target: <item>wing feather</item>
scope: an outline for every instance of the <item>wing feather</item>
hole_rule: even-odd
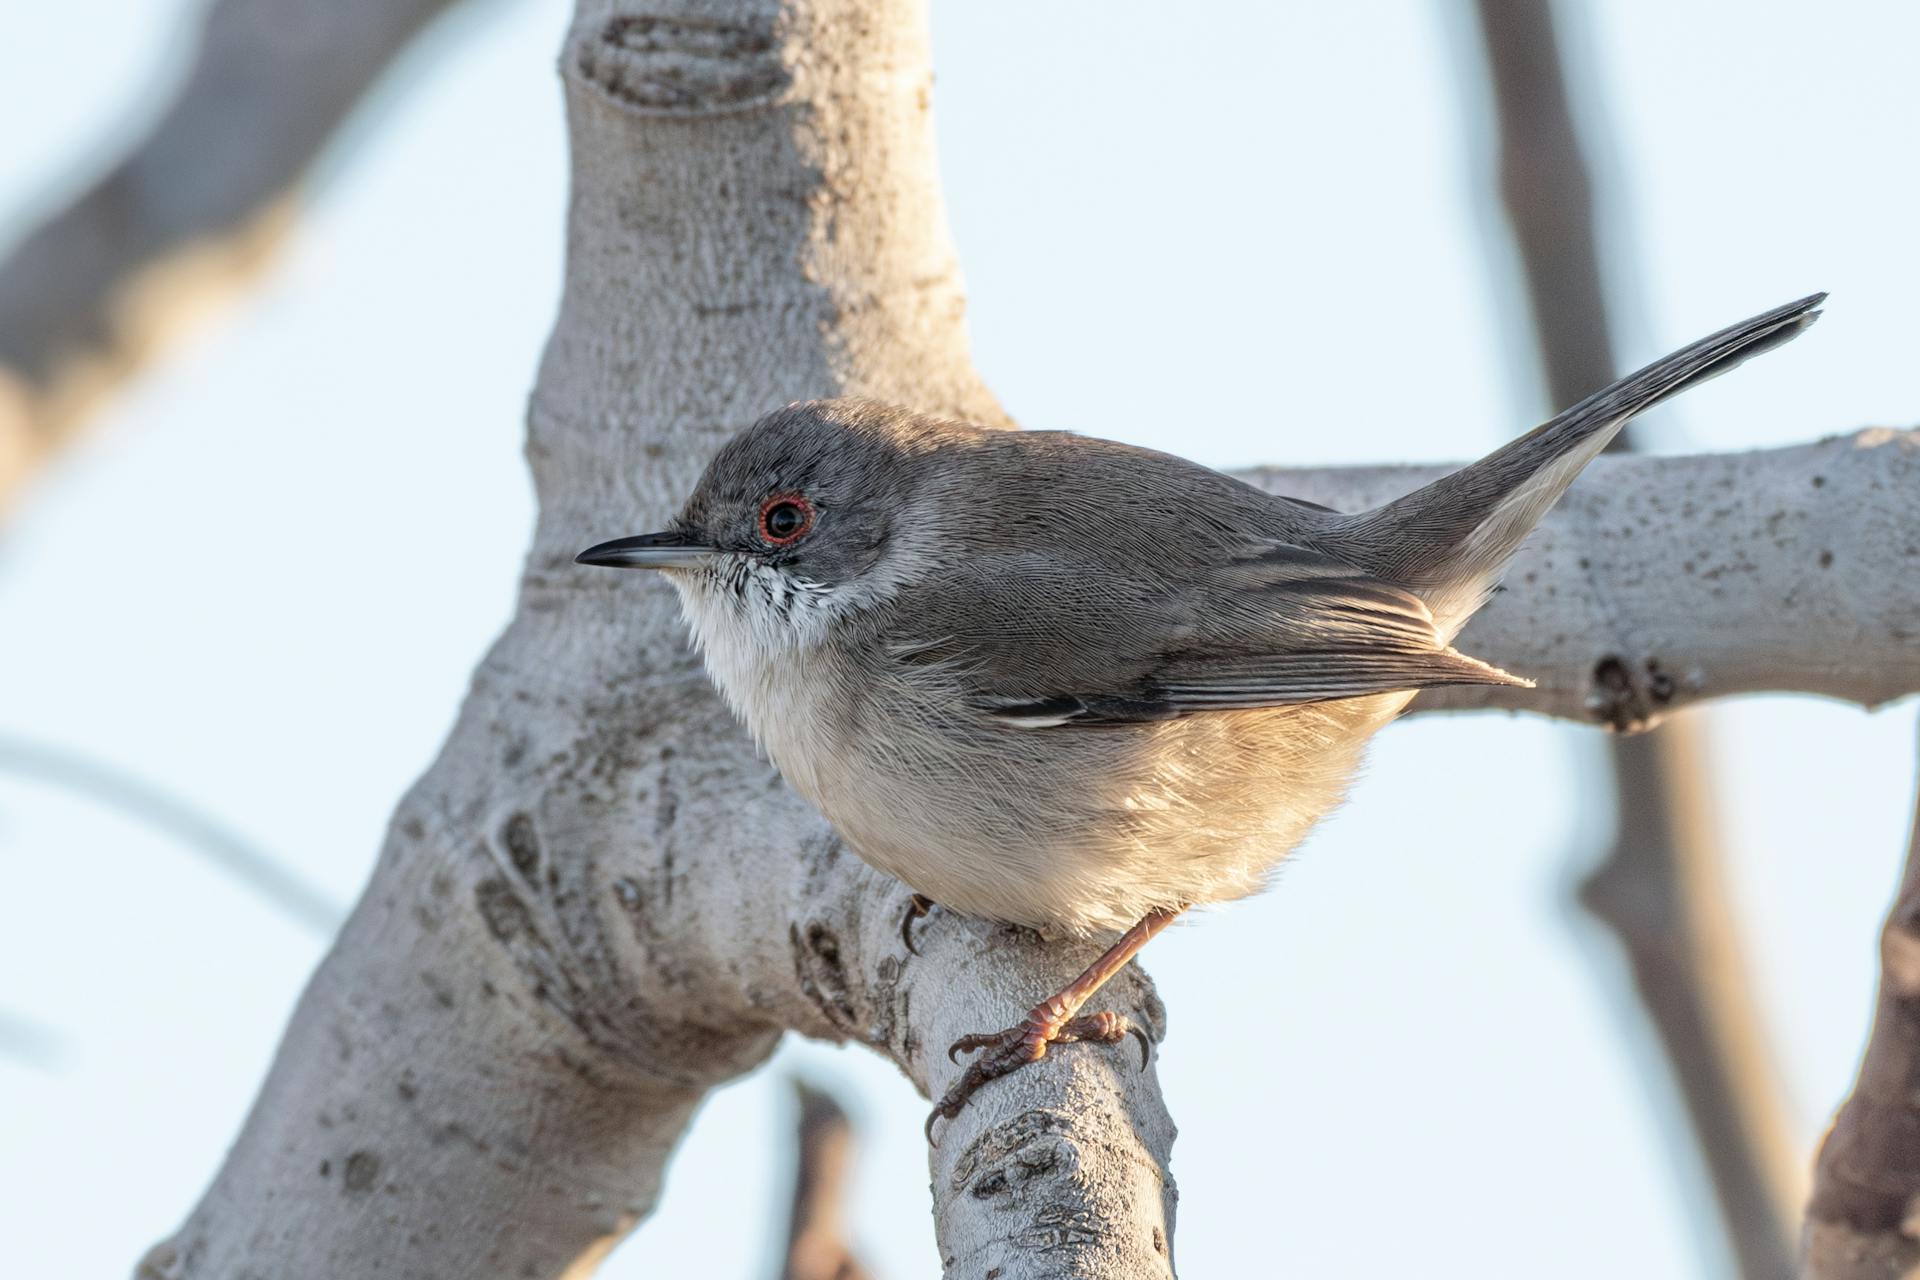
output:
[[[1110,662],[1072,664],[1076,682],[1066,687],[1043,687],[1035,670],[983,699],[987,712],[1009,727],[1040,729],[1163,720],[1203,713],[1287,706],[1462,684],[1526,686],[1530,683],[1449,647],[1426,604],[1415,595],[1312,548],[1268,541],[1249,546],[1194,582],[1180,585],[1138,632],[1163,641],[1146,647],[1120,636],[1108,647]]]

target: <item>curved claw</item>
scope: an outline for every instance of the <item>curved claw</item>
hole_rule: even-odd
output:
[[[900,927],[900,935],[904,946],[910,954],[917,957],[921,954],[913,939],[912,926],[918,920],[926,916],[934,904],[932,900],[915,892],[910,898],[908,909],[903,915]]]
[[[1141,1071],[1145,1072],[1149,1068],[1151,1057],[1151,1042],[1143,1029],[1136,1025],[1128,1027],[1128,1034],[1138,1039],[1141,1047]]]
[[[936,1121],[943,1118],[950,1120],[958,1116],[970,1098],[984,1085],[1017,1068],[1022,1062],[1011,1058],[997,1058],[990,1054],[969,1065],[958,1081],[937,1101],[924,1126],[924,1132],[930,1146],[938,1146],[933,1132]]]

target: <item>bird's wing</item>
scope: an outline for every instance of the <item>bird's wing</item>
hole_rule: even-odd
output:
[[[1527,682],[1452,649],[1441,636],[1427,605],[1414,594],[1316,550],[1288,543],[1259,541],[1196,571],[1184,582],[1163,583],[1150,595],[1120,601],[1067,599],[1052,609],[1045,585],[1027,581],[1018,588],[1029,621],[1002,631],[970,667],[980,673],[980,709],[1011,727],[1051,728],[1171,719],[1204,712],[1296,705],[1446,685],[1475,684],[1525,686]]]

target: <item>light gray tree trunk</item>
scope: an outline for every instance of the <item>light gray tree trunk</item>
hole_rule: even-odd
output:
[[[142,1276],[583,1276],[653,1206],[669,1154],[706,1090],[763,1062],[782,1031],[863,1043],[895,1060],[923,1093],[943,1090],[958,1072],[942,1051],[960,1033],[999,1026],[1091,957],[942,913],[921,930],[923,956],[907,956],[897,934],[907,890],[861,864],[776,777],[726,718],[684,642],[669,591],[658,582],[576,569],[570,556],[586,543],[658,525],[716,444],[766,410],[795,398],[857,392],[987,421],[1003,420],[968,361],[959,274],[941,212],[934,164],[925,14],[919,1],[583,0],[563,55],[574,170],[565,297],[529,409],[528,451],[541,507],[516,617],[484,661],[443,753],[401,804],[366,893],[296,1008],[274,1066],[225,1164],[188,1220],[141,1263]],[[1501,703],[1634,726],[1690,698],[1757,688],[1804,688],[1873,703],[1920,687],[1919,552],[1887,531],[1920,527],[1920,438],[1890,432],[1763,454],[1679,461],[1612,460],[1568,503],[1464,642],[1491,660],[1542,678],[1542,688]],[[930,1153],[933,1207],[944,1273],[958,1277],[1160,1277],[1172,1273],[1171,1126],[1154,1078],[1126,1049],[1063,1052],[981,1093]],[[1300,495],[1351,507],[1410,487],[1431,471],[1387,468],[1267,476]],[[1147,979],[1130,968],[1103,997],[1161,1035],[1166,1019]]]
[[[154,1275],[559,1275],[596,1258],[652,1207],[666,1158],[705,1090],[764,1060],[783,1029],[865,1042],[894,1057],[925,1091],[951,1083],[946,1043],[993,1024],[1089,957],[946,916],[922,931],[924,958],[908,958],[897,937],[906,891],[850,856],[729,724],[696,665],[661,584],[578,571],[570,556],[588,541],[663,521],[714,445],[770,408],[798,397],[860,392],[995,422],[1002,416],[968,362],[959,272],[942,215],[932,147],[931,74],[921,5],[825,2],[582,6],[562,57],[575,170],[565,298],[529,410],[529,453],[542,510],[518,616],[484,662],[444,754],[403,803],[368,891],[301,1001],[268,1082],[220,1176],[184,1226],[143,1264]],[[933,1159],[938,1234],[952,1274],[1160,1276],[1170,1273],[1172,1131],[1153,1080],[1128,1053],[1064,1053],[986,1096],[945,1133]],[[1158,1029],[1161,1015],[1145,979],[1129,976],[1112,997]]]

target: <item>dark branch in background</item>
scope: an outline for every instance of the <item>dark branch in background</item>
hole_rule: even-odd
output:
[[[1567,99],[1550,0],[1478,0],[1477,11],[1488,62],[1499,130],[1499,189],[1505,213],[1522,264],[1536,345],[1554,408],[1570,405],[1618,376],[1597,251],[1591,182]],[[1629,423],[1612,447],[1623,448],[1638,426]]]
[[[1905,871],[1881,936],[1882,972],[1872,1033],[1854,1088],[1839,1112],[1818,1156],[1804,1237],[1805,1280],[1902,1280],[1920,1273],[1920,805],[1917,801]]]
[[[1616,844],[1580,886],[1581,903],[1614,933],[1628,955],[1642,1006],[1656,1029],[1687,1108],[1699,1154],[1710,1174],[1726,1240],[1745,1280],[1780,1280],[1791,1273],[1791,1168],[1780,1086],[1766,1056],[1757,1012],[1745,995],[1744,967],[1724,902],[1722,864],[1698,726],[1680,719],[1653,733],[1610,740],[1617,826]],[[1597,245],[1591,185],[1566,91],[1549,0],[1479,0],[1477,11],[1498,116],[1501,196],[1522,264],[1539,352],[1554,407],[1570,405],[1617,375]]]
[[[152,786],[102,763],[37,743],[0,736],[0,771],[48,783],[87,797],[171,835],[218,870],[263,899],[281,913],[323,938],[332,936],[345,911],[273,859],[198,810]]]
[[[288,6],[276,0],[217,0],[207,12],[189,77],[151,132],[76,200],[32,230],[0,263],[0,509],[5,509],[18,486],[114,390],[165,345],[183,320],[246,281],[265,261],[287,228],[294,193],[325,141],[403,46],[451,0],[333,0],[290,23]]]
[[[797,1078],[792,1082],[799,1108],[795,1188],[782,1280],[871,1280],[870,1274],[853,1256],[845,1234],[845,1205],[854,1144],[853,1128],[846,1112],[832,1095]]]

